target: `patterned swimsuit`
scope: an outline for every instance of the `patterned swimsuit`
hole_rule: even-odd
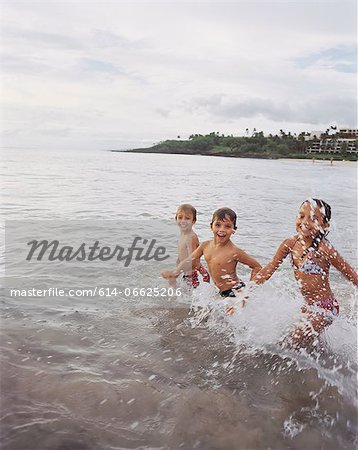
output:
[[[210,276],[209,274],[203,265],[200,265],[199,269],[192,271],[193,272],[188,272],[183,275],[183,279],[185,280],[187,284],[192,286],[192,287],[196,288],[198,287],[200,283],[199,281],[198,272],[200,273],[203,279],[203,281],[209,283],[210,281]]]
[[[337,300],[332,297],[327,297],[329,298],[318,300],[312,305],[305,305],[303,310],[322,314],[323,313],[327,321],[332,322],[334,316],[338,316],[339,312],[339,304]],[[292,252],[292,248],[290,253],[291,261],[294,271],[299,271],[305,274],[314,275],[319,275],[323,276],[327,274],[324,270],[319,264],[314,261],[313,256],[315,251],[311,246],[308,250],[306,258],[298,265],[295,264],[293,259]]]

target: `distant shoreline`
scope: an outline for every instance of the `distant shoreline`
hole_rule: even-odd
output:
[[[154,150],[150,148],[146,149],[118,150],[107,150],[116,153],[120,153],[165,154],[169,155],[171,154],[195,156],[210,156],[230,158],[247,158],[254,159],[277,160],[305,161],[321,163],[325,162],[330,163],[331,159],[333,159],[333,163],[346,163],[350,165],[357,163],[357,159],[345,159],[339,155],[323,154],[303,154],[302,156],[294,155],[291,157],[288,155],[277,156],[279,155],[257,154],[250,153],[244,154],[239,154],[235,153],[233,154],[214,152],[207,153],[201,152],[192,152],[187,151],[179,152],[171,152]]]
[[[234,158],[275,159],[294,159],[352,161],[358,161],[358,138],[356,130],[341,130],[330,136],[327,129],[325,133],[320,133],[319,138],[303,131],[297,135],[281,130],[279,134],[265,136],[263,132],[254,129],[251,135],[242,136],[226,135],[214,132],[205,135],[201,134],[192,134],[186,139],[180,139],[180,135],[175,139],[168,139],[144,148],[133,148],[126,151],[135,153],[183,154],[187,155],[218,156]]]
[[[290,161],[297,161],[295,162],[302,161],[306,161],[311,163],[311,164],[315,164],[330,165],[330,160],[328,159],[319,159],[315,158],[315,162],[313,163],[313,160],[308,158],[281,158],[279,159]],[[338,166],[347,165],[352,166],[357,165],[358,160],[356,160],[335,159],[334,161],[333,159],[333,165]]]

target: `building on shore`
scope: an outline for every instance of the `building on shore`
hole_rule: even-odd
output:
[[[340,154],[338,153],[358,154],[358,129],[348,128],[342,128],[332,135],[327,132],[319,131],[312,131],[308,136],[304,136],[307,143],[306,153],[323,153]]]

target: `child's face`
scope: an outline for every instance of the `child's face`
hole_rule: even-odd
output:
[[[226,218],[222,220],[218,219],[214,219],[213,223],[211,225],[211,229],[212,229],[215,241],[221,243],[225,243],[229,241],[231,237],[232,234],[235,233],[234,225],[230,218]]]
[[[296,229],[299,234],[303,237],[315,237],[320,231],[323,232],[327,229],[327,223],[325,223],[323,214],[318,206],[315,207],[309,203],[304,203],[301,207],[299,211],[298,215],[296,219]]]
[[[181,231],[190,231],[195,222],[194,223],[194,218],[192,213],[189,211],[182,210],[178,210],[176,216],[176,220],[179,227]]]

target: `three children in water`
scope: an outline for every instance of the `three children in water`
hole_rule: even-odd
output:
[[[196,288],[199,284],[197,272],[203,273],[204,282],[210,280],[200,261],[201,255],[205,258],[210,274],[222,297],[234,297],[246,286],[236,273],[236,267],[239,262],[251,268],[251,281],[256,284],[261,284],[269,279],[289,254],[295,277],[299,284],[304,300],[304,304],[301,309],[306,319],[289,337],[294,345],[310,345],[318,334],[333,322],[333,317],[339,314],[339,305],[331,290],[329,282],[329,271],[331,264],[354,284],[358,287],[358,275],[354,270],[333,247],[325,237],[328,233],[331,216],[331,208],[325,201],[317,199],[308,199],[301,204],[296,221],[296,235],[286,239],[282,242],[272,260],[264,268],[252,257],[231,242],[231,236],[236,232],[236,213],[228,208],[221,208],[214,212],[210,226],[213,233],[213,239],[200,244],[192,228],[196,221],[196,210],[190,205],[180,205],[175,216],[181,232],[176,270],[161,273],[163,277],[172,280],[184,271],[184,278]]]

